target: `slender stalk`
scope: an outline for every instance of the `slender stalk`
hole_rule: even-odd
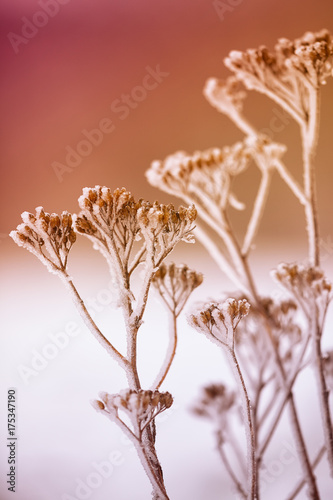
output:
[[[316,479],[313,471],[312,466],[309,460],[304,439],[302,433],[295,405],[294,400],[291,392],[289,399],[289,407],[291,423],[294,432],[293,432],[296,442],[296,446],[301,463],[303,472],[306,474],[306,483],[308,487],[308,493],[310,498],[314,500],[319,500],[320,498],[316,483]]]
[[[293,177],[288,170],[284,164],[284,163],[275,158],[274,165],[278,172],[281,177],[296,197],[303,206],[307,205],[308,201],[304,193],[302,188]]]
[[[263,214],[263,210],[266,202],[272,174],[272,171],[267,169],[262,170],[262,175],[260,185],[257,194],[252,213],[250,220],[247,227],[247,231],[244,240],[243,246],[241,252],[243,256],[248,255],[252,244],[255,237]]]
[[[219,431],[218,435],[218,439],[217,448],[223,463],[237,491],[238,491],[242,498],[246,500],[247,496],[246,493],[243,488],[242,484],[241,484],[233,470],[232,466],[230,464],[226,454],[224,451],[223,445],[223,441],[221,437]]]
[[[92,319],[84,303],[72,281],[66,272],[61,272],[60,276],[62,280],[70,294],[77,309],[84,322],[90,331],[100,344],[105,348],[109,355],[115,359],[122,367],[127,367],[128,362],[125,357],[119,352],[114,347],[106,338],[99,329]]]
[[[266,435],[266,437],[263,441],[258,454],[260,458],[262,457],[273,436],[279,422],[285,406],[289,399],[290,393],[301,369],[302,362],[309,344],[310,336],[308,336],[306,340],[296,363],[292,377],[289,379],[289,383],[284,388],[284,396],[281,401],[277,411],[274,419],[269,430]],[[272,402],[276,399],[276,394],[274,394]],[[271,404],[267,407],[270,408]],[[266,415],[264,415],[266,419]]]
[[[250,295],[250,292],[235,272],[234,268],[233,268],[219,248],[212,239],[208,236],[207,232],[203,230],[201,226],[197,224],[196,229],[196,236],[198,239],[207,250],[219,267],[234,284],[246,295]]]
[[[176,353],[177,343],[178,339],[177,332],[177,317],[174,311],[169,313],[169,346],[165,360],[163,365],[155,381],[152,386],[152,390],[157,390],[161,386],[167,375],[171,366]]]
[[[271,343],[275,359],[276,366],[278,370],[282,384],[286,394],[288,394],[288,400],[291,424],[298,454],[299,460],[303,471],[306,476],[306,479],[308,487],[309,495],[312,500],[319,500],[319,495],[316,483],[316,479],[313,473],[309,459],[307,450],[300,424],[292,391],[288,385],[286,374],[280,356],[278,352],[272,335],[268,317],[267,317],[265,312],[263,312],[266,322],[266,330]]]
[[[325,443],[327,454],[327,458],[330,470],[331,477],[333,477],[333,430],[329,404],[329,390],[328,390],[324,373],[324,369],[323,358],[321,350],[321,331],[318,324],[315,330],[315,336],[314,340],[315,344],[315,355],[316,365],[315,365],[317,376],[319,391],[319,397],[321,409],[322,423]]]
[[[231,360],[231,364],[234,369],[235,376],[239,386],[243,409],[244,415],[244,424],[246,431],[246,437],[248,461],[248,494],[247,496],[248,500],[254,500],[257,498],[256,475],[257,477],[256,468],[255,439],[251,410],[251,406],[247,390],[239,364],[235,353],[233,349],[227,347],[227,353]]]
[[[301,125],[301,131],[303,159],[304,191],[308,202],[305,206],[305,213],[307,225],[309,248],[309,260],[312,266],[318,266],[320,258],[319,253],[319,236],[317,210],[317,205],[314,166],[313,161],[316,149],[318,130],[318,115],[319,111],[318,100],[318,89],[311,89],[309,95],[309,118],[307,123]]]
[[[303,477],[298,483],[295,487],[291,494],[288,496],[286,500],[294,500],[300,492],[305,485],[306,481]],[[319,463],[324,454],[326,450],[325,446],[322,446],[318,452],[315,458],[312,463],[312,469],[314,470]]]
[[[151,447],[149,446],[142,439],[139,441],[133,440],[134,443],[141,462],[146,473],[150,481],[153,488],[153,494],[152,496],[153,500],[169,500],[163,481],[160,476],[159,467],[156,466],[152,460],[151,451]],[[152,455],[156,458],[156,452]]]

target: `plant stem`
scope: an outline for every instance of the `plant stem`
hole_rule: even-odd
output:
[[[243,283],[235,272],[234,269],[227,260],[222,252],[205,230],[203,230],[201,226],[197,224],[196,229],[196,236],[198,239],[207,250],[208,252],[215,261],[219,267],[234,284],[246,295],[250,295],[250,291],[248,289]]]
[[[321,410],[322,421],[324,437],[331,477],[333,477],[333,430],[329,404],[329,391],[327,387],[324,371],[323,359],[321,349],[321,331],[318,323],[315,329],[315,336],[314,340],[315,344],[315,354],[316,364],[315,364],[319,389],[319,395]]]
[[[314,168],[313,161],[316,149],[318,129],[318,89],[310,89],[309,96],[309,103],[308,122],[301,126],[301,131],[303,158],[304,191],[307,201],[305,208],[305,214],[307,223],[307,227],[309,247],[309,260],[312,266],[319,266],[319,236],[317,210],[316,190]]]
[[[70,294],[77,309],[84,322],[90,331],[100,344],[105,348],[109,355],[115,359],[122,367],[125,367],[128,363],[125,357],[118,352],[114,347],[106,338],[98,328],[92,319],[84,303],[72,281],[66,272],[62,272],[60,276],[62,280]]]
[[[231,466],[223,448],[223,441],[220,435],[222,433],[218,432],[218,440],[217,447],[221,458],[227,471],[237,490],[240,494],[242,498],[246,500],[247,496],[241,484],[238,480],[236,475],[233,470],[232,466]]]
[[[248,461],[248,500],[254,500],[257,498],[256,475],[257,477],[256,468],[255,439],[254,429],[253,426],[250,401],[248,395],[247,390],[239,364],[234,350],[228,347],[227,352],[231,360],[231,364],[234,369],[236,379],[239,386],[243,409],[244,417],[244,424],[246,431],[246,437]]]
[[[169,346],[165,360],[163,365],[155,381],[152,386],[152,390],[157,390],[161,385],[165,379],[168,373],[171,366],[176,353],[177,343],[178,338],[177,333],[177,317],[175,311],[170,311],[169,316]]]
[[[263,314],[266,321],[266,330],[272,346],[276,364],[284,390],[288,396],[289,409],[290,413],[291,425],[293,430],[293,434],[296,442],[296,447],[302,470],[305,474],[309,492],[309,497],[313,500],[319,500],[319,495],[316,483],[316,479],[313,472],[309,459],[304,438],[302,432],[298,416],[292,391],[288,383],[285,371],[279,354],[272,335],[270,324],[269,325],[270,318],[267,317],[267,313],[263,310]]]
[[[292,493],[288,496],[287,500],[294,500],[300,492],[306,483],[306,481],[303,477],[298,483],[295,487]],[[318,452],[315,459],[313,460],[312,465],[312,469],[314,470],[316,466],[317,466],[325,452],[326,451],[325,446],[322,446]]]
[[[142,436],[140,441],[134,440],[133,441],[137,450],[140,460],[153,488],[153,494],[152,496],[153,500],[169,500],[164,484],[163,479],[161,476],[161,468],[159,464],[157,459],[156,454],[154,447],[151,443],[150,438],[148,438],[148,444],[147,439],[148,434],[147,429],[143,431]]]
[[[268,169],[262,169],[262,176],[250,220],[247,227],[247,231],[245,236],[241,253],[245,256],[249,253],[252,244],[257,232],[263,213],[264,206],[267,199],[272,174],[272,170]]]

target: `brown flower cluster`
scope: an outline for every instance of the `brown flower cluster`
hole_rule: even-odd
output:
[[[155,265],[169,253],[177,242],[183,239],[188,240],[190,232],[193,228],[193,223],[196,217],[196,211],[193,205],[188,208],[180,207],[177,211],[173,205],[164,205],[157,202],[152,204],[143,200],[135,201],[132,195],[125,188],[117,189],[112,193],[109,188],[97,186],[93,188],[85,188],[79,200],[81,211],[76,220],[76,227],[77,231],[91,239],[97,247],[107,258],[111,255],[119,264],[119,258],[123,268],[127,270],[131,252],[136,241],[142,240],[141,250],[132,263],[134,267],[144,260],[145,252],[150,252],[148,257],[153,260]]]
[[[293,41],[283,38],[278,41],[273,52],[264,46],[255,49],[249,49],[244,52],[233,50],[225,60],[225,64],[248,89],[253,89],[268,94],[271,98],[273,93],[280,98],[303,120],[306,113],[304,98],[308,95],[307,88],[317,89],[319,85],[325,83],[328,76],[332,76],[333,50],[333,38],[327,30],[322,30],[316,33],[307,32],[300,38]]]
[[[331,283],[327,281],[323,272],[319,268],[310,266],[305,266],[297,264],[280,264],[277,269],[278,270],[273,271],[273,275],[277,281],[281,283],[295,298],[302,308],[306,315],[313,313],[313,307],[320,308],[324,307],[325,311],[332,297],[332,287]]]
[[[44,211],[43,207],[37,207],[35,215],[25,211],[22,215],[23,223],[18,226],[16,230],[12,231],[10,235],[17,244],[25,248],[35,255],[48,267],[49,271],[55,273],[66,270],[69,251],[76,240],[76,234],[73,228],[71,214],[65,211],[60,216],[54,213],[50,214]]]
[[[229,389],[223,384],[219,383],[220,384],[211,384],[203,387],[201,396],[195,405],[192,410],[196,415],[211,419],[214,423],[218,423],[219,430],[225,428],[227,421],[227,412],[236,405],[237,400],[237,396],[234,391]]]
[[[171,407],[173,399],[170,393],[166,392],[162,393],[158,391],[142,390],[134,390],[126,389],[117,394],[99,393],[100,399],[93,401],[93,405],[97,410],[105,413],[113,419],[116,418],[121,420],[119,415],[119,411],[123,411],[129,418],[136,433],[140,435],[146,426],[160,413]]]
[[[238,300],[229,298],[222,303],[212,303],[207,306],[199,307],[197,312],[189,316],[189,321],[192,326],[199,331],[204,333],[208,338],[219,345],[223,345],[232,350],[234,349],[235,335],[236,329],[240,321],[249,314],[250,306],[246,299]]]
[[[223,211],[229,204],[237,208],[244,208],[230,191],[232,179],[247,168],[251,159],[252,145],[250,146],[245,142],[238,142],[231,147],[227,146],[222,149],[212,148],[202,152],[198,151],[191,155],[181,151],[169,156],[163,161],[154,161],[146,173],[146,177],[152,185],[181,198],[197,201],[204,206],[209,207],[214,204]]]
[[[210,104],[220,112],[229,115],[235,111],[242,112],[244,99],[246,98],[246,92],[242,83],[235,76],[231,76],[224,81],[221,81],[215,78],[209,78],[206,83],[204,89],[204,94]]]
[[[177,317],[184,307],[192,291],[202,283],[203,279],[203,275],[192,270],[185,265],[176,266],[174,263],[168,265],[163,263],[155,273],[153,277],[152,282],[170,311],[175,313]]]

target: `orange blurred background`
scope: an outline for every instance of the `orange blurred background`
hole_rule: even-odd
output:
[[[77,199],[85,186],[105,185],[113,189],[124,186],[137,198],[181,203],[149,185],[143,175],[153,159],[161,159],[178,150],[192,151],[215,146],[221,147],[242,139],[242,135],[228,120],[209,105],[201,93],[206,79],[213,76],[224,79],[229,73],[222,61],[232,49],[242,50],[264,44],[272,48],[279,37],[296,38],[308,30],[315,31],[326,28],[333,32],[333,2],[329,0],[220,0],[226,10],[218,14],[214,0],[2,0],[0,7],[1,18],[0,55],[2,63],[0,82],[1,110],[1,148],[0,247],[2,284],[0,299],[4,329],[2,340],[7,354],[0,367],[9,386],[15,384],[20,390],[22,484],[27,488],[18,500],[58,499],[63,491],[72,491],[73,477],[85,473],[85,440],[100,454],[100,445],[108,446],[104,437],[109,432],[110,422],[103,424],[87,406],[88,392],[91,397],[101,389],[119,390],[118,385],[124,382],[87,332],[75,342],[26,388],[19,378],[17,366],[30,363],[33,349],[41,350],[47,341],[46,331],[62,331],[65,321],[78,319],[73,306],[65,299],[62,284],[45,270],[36,259],[15,245],[7,235],[20,221],[21,212],[43,205],[48,212],[78,211]],[[264,280],[269,281],[268,271],[280,261],[306,258],[307,248],[303,210],[276,174],[258,237],[254,265]],[[329,81],[322,91],[322,108],[317,160],[319,217],[322,237],[321,244],[325,267],[333,268],[332,189],[333,173],[332,164],[333,82]],[[185,389],[187,394],[179,393],[179,401],[189,405],[202,382],[220,379],[222,363],[214,346],[188,331],[184,318],[184,345],[180,341],[179,358],[167,389],[173,393]],[[220,467],[210,468],[216,459],[213,450],[206,461],[205,452],[179,445],[180,453],[170,458],[171,485],[177,493],[180,467],[195,492],[177,498],[220,498],[222,475]],[[88,244],[81,239],[71,252],[70,268],[84,297],[96,294],[109,280],[99,259],[91,251],[87,260]],[[199,244],[188,246],[184,244],[175,253],[175,262],[185,258],[189,265],[207,272],[200,297],[212,296],[227,285]],[[287,144],[286,162],[294,175],[302,182],[299,130],[290,120],[274,136],[274,140]],[[268,128],[278,106],[261,96],[250,93],[246,102],[246,114],[259,129]],[[56,175],[54,165],[65,164],[68,151],[73,151],[101,121],[106,130],[100,143],[83,152],[77,166]],[[155,68],[160,68],[161,81],[144,96],[137,91],[138,102],[119,111],[119,100],[134,91]],[[250,169],[236,188],[239,199],[249,202],[258,179],[257,173]],[[307,418],[311,443],[316,446],[317,434],[311,432],[314,418],[304,401],[302,407]],[[211,435],[211,428],[203,431],[199,424],[195,436],[203,442]],[[129,457],[119,476],[120,492],[131,462]],[[170,421],[170,432],[165,434],[165,449],[169,450],[171,427],[177,419]],[[280,500],[279,491],[273,484],[272,499]],[[178,435],[179,441],[186,430],[179,424]],[[51,465],[63,475],[53,478]],[[39,15],[43,5],[52,15]],[[30,28],[32,19],[41,25],[38,29]],[[162,321],[156,312],[155,331]],[[53,437],[52,450],[47,443],[51,433]],[[38,463],[33,462],[38,452],[42,458]],[[140,469],[134,457],[133,471]],[[127,500],[126,492],[116,498]],[[236,216],[236,222],[245,223],[241,217]],[[23,30],[30,38],[21,38]],[[192,442],[192,434],[188,432],[188,442]],[[45,482],[35,481],[42,475]],[[54,490],[47,490],[48,481]],[[196,460],[196,469],[190,462]]]
[[[229,144],[242,138],[239,130],[207,103],[202,94],[203,85],[209,76],[226,77],[229,73],[221,62],[231,49],[244,49],[264,44],[272,48],[279,37],[296,38],[308,30],[333,29],[333,5],[331,1],[242,0],[225,2],[229,9],[219,15],[212,1],[169,0],[153,1],[63,0],[56,15],[36,18],[42,26],[25,41],[8,37],[9,32],[20,36],[27,19],[31,22],[45,0],[2,0],[1,5],[1,58],[3,66],[1,81],[1,118],[2,124],[1,147],[2,183],[0,232],[2,251],[13,252],[13,243],[4,236],[18,224],[21,212],[43,205],[47,211],[77,210],[77,199],[83,187],[101,184],[113,188],[125,186],[137,197],[169,201],[170,197],[149,186],[143,174],[152,161],[180,149],[190,151]],[[331,226],[328,208],[331,196],[333,154],[331,140],[333,101],[332,81],[323,90],[319,150],[317,160],[318,172],[319,210],[323,237],[329,236]],[[304,238],[302,211],[286,188],[277,177],[269,198],[260,236],[272,238]],[[81,131],[95,129],[103,118],[112,119],[114,131],[104,135],[101,144],[92,148],[78,166],[60,174],[61,183],[52,166],[53,162],[65,163],[67,148],[75,148],[85,138]],[[141,83],[147,72],[146,67],[156,68],[157,64],[166,76],[134,109],[129,108],[126,117],[112,110],[111,105]],[[299,132],[291,121],[273,138],[288,144],[286,160],[292,172],[301,179]],[[264,98],[251,93],[246,102],[247,114],[259,128],[267,128],[277,106]],[[258,178],[250,173],[244,184],[239,186],[240,198],[244,198],[252,179],[255,184]]]

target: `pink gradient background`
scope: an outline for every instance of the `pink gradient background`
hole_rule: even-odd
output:
[[[221,62],[230,50],[267,45],[272,48],[278,37],[296,38],[308,30],[333,29],[333,5],[332,1],[243,0],[220,20],[210,0],[121,0],[71,0],[15,54],[7,36],[9,32],[20,33],[25,15],[29,20],[41,7],[33,0],[1,0],[1,19],[0,54],[3,66],[0,81],[1,109],[1,185],[0,212],[1,298],[3,333],[1,340],[3,355],[1,401],[10,385],[17,387],[19,396],[19,482],[15,500],[61,500],[63,493],[73,493],[74,478],[87,476],[92,470],[91,461],[102,461],[114,449],[124,452],[125,462],[89,499],[143,500],[149,497],[149,486],[136,458],[120,440],[120,433],[89,408],[88,400],[103,389],[115,392],[125,383],[119,372],[84,330],[31,384],[25,386],[18,375],[17,365],[28,364],[33,348],[42,349],[48,332],[60,332],[68,321],[79,321],[72,306],[64,297],[62,287],[32,256],[16,247],[7,235],[20,221],[20,213],[42,204],[47,211],[77,210],[77,199],[83,187],[101,184],[114,188],[124,186],[136,196],[168,202],[172,198],[148,185],[143,174],[151,161],[181,149],[189,151],[233,143],[242,138],[237,129],[207,103],[202,94],[203,85],[209,76],[226,77],[228,72]],[[184,337],[179,349],[179,358],[164,388],[178,396],[178,409],[161,426],[160,453],[171,498],[175,500],[217,500],[225,490],[227,499],[235,498],[216,458],[210,426],[193,419],[188,423],[187,408],[203,382],[221,379],[223,359],[214,347],[188,330],[183,319]],[[302,210],[278,178],[272,188],[252,261],[264,291],[272,289],[268,271],[280,261],[306,257],[306,245]],[[332,122],[333,98],[332,81],[323,90],[319,148],[317,159],[320,225],[324,242],[332,241]],[[65,162],[66,146],[74,147],[83,139],[82,130],[95,128],[102,118],[111,118],[116,128],[60,183],[51,166],[54,161]],[[71,269],[84,296],[94,296],[108,281],[103,265],[82,240],[73,250]],[[205,282],[195,299],[216,294],[231,285],[216,270],[206,253],[198,245],[177,248],[173,260],[184,260],[206,274]],[[122,120],[110,108],[112,102],[141,83],[147,66],[157,66],[170,75]],[[288,145],[286,160],[295,176],[301,180],[299,132],[291,122],[273,138]],[[248,116],[260,128],[267,127],[276,106],[261,96],[250,95],[246,105]],[[249,171],[237,188],[240,199],[250,200],[257,176]],[[316,445],[316,433],[310,433],[315,417],[301,402],[312,447]],[[3,481],[7,458],[1,455],[0,499],[12,498]],[[272,488],[269,499],[281,500],[279,485],[288,482],[287,476],[281,476]],[[147,382],[155,366],[147,354],[142,367]],[[332,276],[333,254],[326,251],[325,266]],[[153,305],[150,313],[155,331],[161,328]],[[152,346],[161,350],[156,337]]]

